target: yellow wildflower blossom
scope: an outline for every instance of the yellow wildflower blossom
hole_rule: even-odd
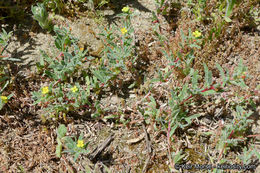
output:
[[[197,31],[193,32],[193,36],[197,38],[201,36],[202,35],[201,32],[200,32],[196,30]]]
[[[78,90],[77,86],[75,86],[71,88],[71,91],[74,93],[78,91]]]
[[[42,89],[42,94],[46,94],[50,91],[49,90],[48,86],[44,87]]]
[[[80,51],[84,51],[84,48],[82,47],[81,46]]]
[[[122,28],[121,30],[122,34],[126,34],[127,33],[127,29],[126,28]]]
[[[2,102],[7,103],[8,99],[6,96],[1,96],[1,98]]]
[[[129,7],[124,7],[122,10],[122,12],[127,13],[129,12]]]
[[[79,148],[83,148],[84,146],[84,141],[82,140],[78,140],[77,143],[77,147]]]

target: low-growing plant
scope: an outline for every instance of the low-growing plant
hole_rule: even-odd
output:
[[[163,70],[158,70],[158,77],[152,80],[152,82],[159,82],[159,84],[163,82],[167,82],[173,78],[176,80],[182,79],[183,82],[182,85],[174,87],[171,92],[171,97],[168,97],[168,111],[167,109],[168,117],[167,114],[163,114],[156,106],[154,99],[150,98],[151,101],[147,110],[140,110],[144,116],[149,118],[154,117],[159,117],[155,120],[159,120],[158,124],[163,123],[165,128],[169,124],[171,130],[170,133],[170,137],[174,133],[177,128],[182,128],[186,127],[190,125],[193,119],[199,117],[197,114],[193,115],[189,115],[188,105],[191,104],[191,99],[198,95],[205,96],[215,94],[218,92],[222,92],[227,85],[235,85],[239,86],[243,88],[247,88],[246,83],[245,85],[244,80],[248,77],[246,73],[246,68],[243,64],[241,60],[237,68],[232,72],[232,76],[230,76],[229,71],[225,73],[221,66],[217,63],[217,67],[220,72],[222,80],[222,83],[213,84],[213,79],[212,72],[208,68],[206,64],[204,64],[204,71],[205,75],[204,80],[204,85],[201,89],[201,85],[199,88],[199,80],[201,81],[202,77],[200,76],[198,71],[192,68],[193,61],[196,60],[194,53],[196,49],[200,49],[200,45],[202,44],[202,40],[203,36],[201,32],[197,31],[192,32],[190,28],[188,31],[188,35],[185,35],[183,31],[180,29],[181,42],[179,43],[179,47],[172,49],[167,38],[163,36],[161,31],[160,24],[161,23],[157,22],[158,28],[155,32],[156,37],[157,36],[165,50],[162,51],[164,55],[167,59],[169,63]],[[201,3],[205,3],[203,0]]]
[[[172,152],[171,151],[171,155],[168,157],[172,157],[168,160],[171,160],[173,162],[174,166],[173,165],[170,165],[169,167],[171,171],[174,171],[174,168],[178,170],[178,166],[175,166],[176,165],[180,163],[181,163],[182,159],[187,155],[183,154],[183,152],[181,149],[180,151]]]
[[[181,128],[183,129],[191,124],[193,119],[197,118],[201,115],[198,114],[190,115],[190,110],[188,109],[188,105],[191,105],[194,100],[191,99],[197,96],[206,96],[215,94],[225,91],[226,86],[235,85],[239,86],[243,88],[247,88],[246,84],[243,82],[246,77],[242,75],[245,74],[246,68],[240,60],[239,66],[233,71],[232,77],[229,76],[229,72],[226,74],[219,64],[217,64],[217,68],[219,69],[222,79],[221,83],[214,83],[212,73],[208,68],[206,64],[204,64],[204,87],[199,86],[199,82],[202,78],[198,71],[191,68],[189,74],[180,86],[175,86],[171,91],[171,96],[167,98],[168,102],[166,106],[167,108],[163,111],[157,107],[156,100],[152,97],[149,98],[148,108],[144,109],[139,108],[139,111],[142,113],[146,120],[154,120],[159,124],[161,124],[166,130],[168,125],[170,126],[170,136],[172,136],[177,128]],[[167,79],[163,81],[159,78],[156,78],[151,81],[160,83],[169,81]],[[246,118],[242,120],[240,117],[239,121],[240,123],[249,122]],[[238,108],[239,112],[241,110]],[[240,125],[241,129],[243,127]]]
[[[9,96],[2,95],[2,94],[11,82],[12,78],[11,77],[11,72],[10,65],[9,66],[8,62],[20,61],[18,59],[9,57],[8,55],[4,55],[4,52],[6,49],[7,48],[9,39],[12,37],[12,31],[8,33],[3,29],[2,28],[2,32],[0,35],[0,88],[0,97],[1,95],[0,103],[0,111],[3,107],[5,103],[6,104],[13,94],[7,95]]]
[[[134,65],[137,59],[135,52],[136,51],[135,42],[133,35],[135,30],[131,24],[131,19],[133,15],[129,8],[130,7],[126,7],[122,10],[126,11],[119,15],[119,17],[125,18],[123,26],[119,28],[113,25],[109,28],[104,28],[101,34],[99,35],[103,36],[104,40],[105,49],[104,50],[104,55],[101,60],[101,65],[99,69],[94,72],[96,77],[100,80],[103,73],[106,74],[106,77],[103,75],[103,82],[108,82],[114,79],[119,75],[129,71],[133,74],[135,72]]]
[[[72,36],[70,31],[64,28],[60,29],[57,27],[53,27],[56,34],[55,43],[56,48],[60,51],[59,55],[55,57],[49,56],[45,51],[41,51],[42,55],[40,61],[37,65],[39,72],[43,73],[43,77],[48,77],[52,82],[37,92],[33,92],[34,104],[42,107],[45,111],[44,117],[52,117],[56,118],[60,116],[65,115],[69,112],[78,110],[83,108],[90,107],[97,111],[92,115],[95,116],[102,112],[97,101],[92,105],[89,100],[91,91],[99,92],[101,86],[99,81],[106,83],[103,78],[106,77],[106,74],[100,74],[96,69],[92,67],[89,69],[84,62],[93,60],[94,58],[90,56],[86,57],[87,50],[78,47],[77,44],[78,39]]]
[[[5,50],[3,48],[7,45],[9,40],[12,36],[13,32],[12,31],[8,33],[4,30],[6,29],[2,29],[2,34],[1,32],[0,38],[1,52],[1,53]]]
[[[199,117],[197,114],[189,116],[189,110],[185,106],[186,103],[190,104],[189,100],[196,95],[201,95],[206,96],[211,94],[215,94],[221,89],[219,88],[224,88],[226,84],[234,84],[242,87],[246,87],[244,80],[246,77],[244,76],[246,69],[243,65],[241,60],[238,67],[234,71],[232,77],[229,77],[229,71],[226,75],[223,70],[217,63],[217,67],[221,74],[222,79],[222,83],[213,85],[212,72],[208,70],[207,64],[204,64],[205,81],[203,89],[198,86],[198,82],[201,78],[197,70],[192,69],[192,64],[195,59],[194,53],[195,49],[200,49],[200,45],[203,37],[201,32],[197,31],[192,32],[190,28],[188,31],[188,35],[185,35],[181,29],[180,33],[181,37],[181,41],[177,50],[173,51],[169,45],[169,40],[165,37],[162,34],[159,21],[157,22],[158,28],[155,32],[155,34],[158,38],[165,49],[162,52],[169,62],[169,63],[164,70],[158,70],[158,78],[152,79],[151,81],[160,83],[164,82],[168,82],[169,78],[172,77],[176,79],[176,72],[180,75],[182,79],[189,79],[184,82],[181,87],[175,86],[171,92],[171,96],[168,100],[168,107],[171,109],[167,111],[168,115],[163,113],[160,109],[156,108],[156,103],[154,98],[150,97],[150,102],[148,105],[148,109],[144,110],[140,109],[140,111],[147,119],[151,119],[155,120],[160,124],[164,124],[163,127],[167,126],[169,120],[170,121],[169,126],[171,126],[170,137],[174,133],[176,129],[180,127],[182,128],[186,127],[191,124],[193,119]]]
[[[226,124],[223,130],[222,129],[222,134],[219,140],[218,147],[216,147],[222,150],[220,156],[224,153],[230,148],[239,144],[239,142],[243,142],[247,139],[246,138],[245,136],[248,131],[248,128],[253,121],[254,120],[250,120],[249,117],[252,113],[253,112],[247,112],[240,106],[236,106],[236,114],[233,119],[232,122]]]
[[[71,111],[77,110],[81,108],[88,107],[88,105],[90,105],[88,98],[90,94],[90,87],[85,88],[83,89],[77,82],[74,86],[69,84],[65,84],[61,83],[59,81],[55,83],[51,82],[49,86],[42,87],[40,91],[31,93],[33,94],[34,103],[35,105],[37,104],[41,106],[45,112],[47,117],[51,117],[56,118],[61,115],[66,114]]]
[[[68,48],[72,45],[76,47],[75,48],[79,49],[76,45],[76,44],[78,41],[78,39],[71,34],[71,29],[67,30],[69,29],[64,28],[60,28],[56,26],[54,26],[54,31],[56,35],[55,38],[55,44],[56,48],[63,52],[68,52]]]
[[[78,157],[82,154],[86,154],[89,153],[89,150],[87,149],[88,143],[84,143],[83,136],[82,134],[80,135],[78,139],[75,137],[66,136],[67,130],[66,126],[62,124],[58,126],[57,133],[57,143],[58,143],[56,147],[56,156],[61,158],[62,150],[63,145],[66,149],[65,151],[64,149],[64,153],[69,153],[73,155],[74,157],[74,161],[76,161]]]
[[[177,57],[175,58],[176,54],[175,56],[169,56],[169,53],[175,53],[170,50],[166,53],[165,54],[170,63],[172,67],[177,68],[179,69],[177,70],[182,72],[181,73],[185,76],[187,76],[190,72],[193,62],[195,58],[194,54],[195,50],[195,48],[200,49],[201,40],[202,36],[201,32],[197,31],[197,30],[193,32],[189,29],[189,32],[187,37],[181,29],[181,38],[180,49],[177,53]],[[180,60],[180,63],[177,62]]]
[[[201,21],[205,19],[206,17],[204,13],[206,6],[206,0],[198,0],[198,2],[194,4],[192,3],[190,3],[190,5],[193,4],[194,6],[193,11],[195,15],[197,20]]]
[[[38,22],[42,29],[46,29],[51,30],[52,25],[51,24],[51,19],[50,21],[49,16],[45,6],[43,3],[37,3],[37,6],[32,6],[31,9],[33,14],[33,18],[38,21]]]
[[[43,72],[44,75],[56,81],[60,80],[63,82],[67,82],[73,77],[80,71],[82,71],[83,62],[86,60],[85,56],[87,52],[87,50],[85,50],[85,51],[77,46],[77,39],[71,35],[70,31],[64,28],[60,29],[58,27],[54,27],[54,30],[56,34],[55,43],[56,48],[60,50],[60,51],[59,55],[55,57],[51,57],[45,52],[41,50],[42,55],[39,63],[37,63],[38,70]],[[67,50],[72,46],[75,49],[70,52]]]
[[[154,29],[155,36],[156,35],[164,49],[162,51],[163,55],[167,58],[168,62],[169,62],[170,68],[166,67],[165,70],[166,71],[163,81],[167,77],[174,71],[178,73],[179,77],[183,78],[188,75],[195,59],[195,53],[196,49],[200,49],[201,47],[203,37],[204,37],[201,32],[197,30],[193,32],[189,28],[187,36],[181,28],[180,32],[181,40],[177,48],[176,46],[172,47],[169,40],[162,34],[161,29],[159,21]],[[158,74],[162,77],[164,75],[160,74]]]
[[[243,149],[243,153],[240,155],[238,157],[244,165],[248,165],[252,164],[252,158],[253,156],[257,156],[258,158],[259,159],[260,159],[259,154],[259,153],[255,148],[249,147],[251,148],[244,147]],[[255,166],[256,168],[256,165]]]
[[[5,103],[6,104],[8,101],[13,95],[11,94],[8,96],[1,95],[0,100],[0,111],[3,107]]]
[[[225,17],[229,17],[231,14],[234,6],[236,2],[236,0],[226,0],[227,4],[226,8]]]

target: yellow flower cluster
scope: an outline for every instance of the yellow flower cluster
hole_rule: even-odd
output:
[[[46,87],[43,87],[42,90],[42,94],[46,94],[49,93],[49,89],[47,85]]]
[[[78,91],[78,90],[77,86],[75,86],[71,88],[71,91],[74,93]]]
[[[83,148],[84,146],[84,141],[82,140],[78,140],[77,143],[77,147],[79,148]]]
[[[8,99],[6,96],[1,96],[1,98],[2,102],[7,103]]]
[[[121,31],[123,35],[127,33],[127,29],[125,28],[121,28]]]
[[[121,10],[123,11],[121,12],[128,13],[130,9],[128,8],[130,7],[125,7]]]
[[[200,32],[196,30],[197,31],[193,32],[193,36],[197,38],[201,36],[202,35],[201,32]]]

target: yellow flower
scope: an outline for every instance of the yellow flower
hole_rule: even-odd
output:
[[[200,32],[196,30],[197,31],[193,32],[193,36],[197,38],[201,36],[202,35],[201,32]]]
[[[77,86],[75,86],[71,88],[71,91],[74,93],[78,91],[78,90]]]
[[[122,34],[126,34],[127,33],[127,29],[125,28],[121,28],[121,30]]]
[[[122,10],[122,12],[127,13],[129,12],[129,7],[124,7]]]
[[[84,49],[82,46],[80,49],[81,53]]]
[[[46,94],[50,91],[49,90],[48,86],[44,87],[42,89],[42,94]]]
[[[1,96],[1,98],[2,102],[7,103],[8,99],[6,96]]]
[[[77,143],[77,147],[79,148],[83,148],[84,146],[84,141],[82,140],[78,140]]]

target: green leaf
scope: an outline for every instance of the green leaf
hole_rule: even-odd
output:
[[[226,12],[225,16],[228,17],[231,15],[232,11],[233,8],[236,2],[236,0],[227,0],[227,3]]]
[[[0,92],[1,94],[3,92],[6,87],[7,87],[10,82],[11,81],[7,81],[7,83],[6,81]],[[7,78],[5,80],[9,78],[7,76]],[[5,77],[4,76],[4,78],[5,78]],[[2,79],[3,79],[3,78],[2,77]]]
[[[6,57],[1,59],[4,60],[15,61],[19,61],[18,62],[22,60],[15,58]]]
[[[57,79],[56,75],[50,71],[48,70],[46,70],[45,73],[48,77],[55,79]]]
[[[177,163],[181,161],[185,156],[185,154],[182,155],[182,150],[181,150],[176,154],[175,152],[175,156],[173,152],[173,157],[174,163]]]
[[[58,138],[58,145],[56,147],[56,155],[59,159],[61,156],[62,148],[62,144]]]
[[[200,114],[194,114],[194,115],[186,117],[185,120],[185,122],[186,120],[188,124],[190,124],[192,120],[201,116]]]
[[[200,49],[201,47],[196,44],[190,44],[189,47],[192,48],[196,48]]]
[[[64,124],[60,124],[62,125],[59,125],[57,132],[58,138],[62,138],[66,135],[67,131],[67,129],[65,125]]]
[[[235,85],[240,86],[242,88],[248,88],[248,87],[242,79],[238,81],[231,81],[229,82]]]
[[[214,90],[209,90],[201,93],[203,94],[201,95],[207,96],[208,95],[212,95],[218,93]]]
[[[224,20],[229,23],[233,21],[228,17],[224,16]]]
[[[192,87],[193,89],[197,89],[198,87],[198,81],[199,77],[198,72],[197,70],[191,69],[190,74],[191,72],[192,80]]]
[[[135,87],[136,83],[136,82],[133,83],[127,88],[131,89]]]
[[[76,162],[77,159],[81,153],[77,152],[76,152],[74,156],[74,160],[73,158],[74,162]]]
[[[171,137],[173,135],[179,124],[177,123],[175,124],[173,124],[175,125],[171,127],[170,136]]]
[[[74,150],[72,149],[76,148],[76,141],[75,143],[71,137],[65,137],[65,141],[66,147],[70,150]]]
[[[184,100],[189,93],[188,92],[188,84],[186,83],[182,88],[182,90],[179,95],[180,96],[178,96],[180,100]]]
[[[254,152],[258,159],[260,160],[260,153],[258,151],[257,152],[255,148]]]
[[[208,70],[208,68],[206,64],[204,63],[203,63],[205,75],[205,87],[208,88],[211,86],[212,82],[212,72]]]
[[[228,75],[226,78],[225,73],[222,67],[217,63],[216,64],[217,69],[221,72],[220,73],[222,80],[222,87],[224,87],[228,79]]]

